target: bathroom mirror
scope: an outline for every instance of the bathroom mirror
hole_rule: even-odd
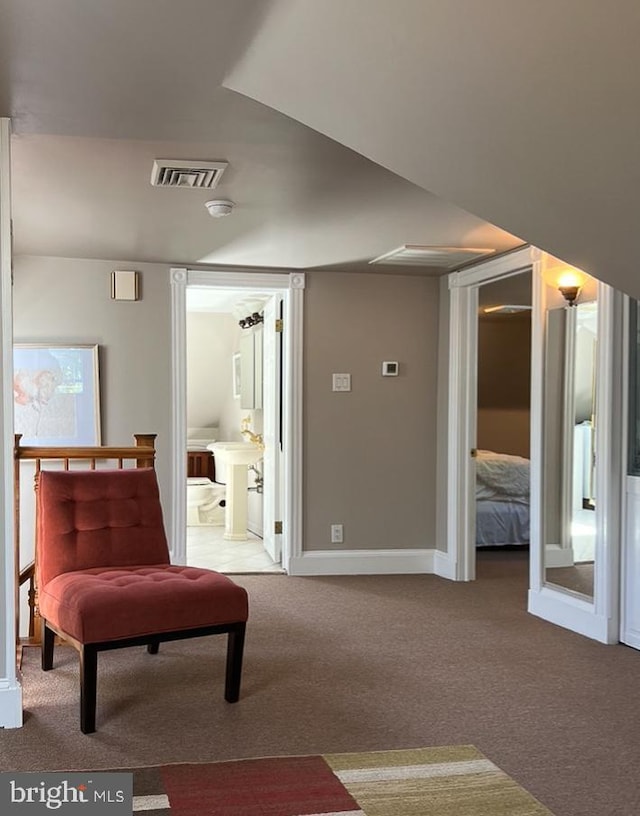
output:
[[[597,487],[595,480],[596,391],[598,315],[597,298],[568,307],[552,308],[547,311],[545,373],[544,419],[545,429],[544,458],[544,554],[545,582],[592,599],[594,592],[594,566],[596,537]]]
[[[240,408],[245,409],[261,409],[263,405],[263,326],[259,325],[243,330],[240,339],[239,347],[240,361]]]

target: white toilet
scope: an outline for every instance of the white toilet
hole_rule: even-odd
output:
[[[205,476],[193,476],[187,478],[187,526],[223,525],[225,516],[224,503],[225,505],[226,485],[218,483],[218,474],[216,470],[216,483]],[[217,427],[211,426],[204,428],[188,428],[188,451],[206,451],[208,446],[217,436]]]
[[[226,485],[214,483],[207,478],[199,477],[189,477],[187,481],[187,526],[212,525],[223,525],[225,516],[224,503],[226,492]]]

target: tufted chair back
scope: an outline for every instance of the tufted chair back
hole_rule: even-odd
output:
[[[99,567],[129,567],[142,564],[151,565],[169,564],[169,555],[155,470],[142,468],[129,470],[63,471],[42,470],[38,476],[36,548],[37,584],[42,588],[51,580],[62,573]],[[40,545],[46,536],[46,548]],[[41,511],[45,506],[46,514]]]

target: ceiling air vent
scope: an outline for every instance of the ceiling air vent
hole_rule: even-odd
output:
[[[470,248],[438,246],[404,245],[370,261],[369,264],[382,264],[429,267],[436,267],[447,270],[455,268],[492,253],[493,249]]]
[[[150,183],[154,186],[176,188],[188,188],[206,190],[211,190],[216,187],[228,163],[224,161],[196,161],[161,159],[155,159],[153,165]]]

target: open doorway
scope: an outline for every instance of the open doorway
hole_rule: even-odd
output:
[[[253,500],[262,503],[262,545],[282,571],[289,572],[291,562],[300,556],[302,545],[302,372],[304,274],[209,270],[192,270],[175,268],[170,271],[172,299],[172,499],[173,509],[170,542],[172,561],[187,564],[187,478],[190,447],[199,446],[201,455],[212,446],[213,467],[222,463],[227,479],[218,485],[224,492],[224,526],[216,524],[225,540],[236,544],[247,539],[250,493],[262,498]],[[189,425],[187,414],[187,293],[194,289],[218,298],[225,291],[244,301],[261,298],[260,309],[251,307],[243,321],[254,329],[259,325],[263,331],[248,333],[254,342],[228,345],[220,378],[231,395],[242,392],[249,373],[253,387],[262,373],[262,409],[253,402],[247,409],[240,399],[240,412],[222,422],[222,432],[232,437],[210,441],[221,432],[220,416],[206,415],[204,424]],[[218,476],[204,464],[205,473],[212,483],[221,482]],[[221,503],[212,495],[210,511],[221,510]],[[251,349],[251,366],[243,364],[243,355]],[[209,347],[202,363],[206,367],[212,354]],[[256,465],[251,484],[247,468]],[[262,352],[258,351],[258,333],[262,344]],[[189,426],[192,430],[191,440],[187,439]],[[254,515],[253,522],[259,523],[259,516]]]
[[[514,569],[526,579],[529,568],[530,519],[531,359],[531,271],[527,270],[519,274],[482,284],[478,291],[477,351],[477,388],[475,482],[475,540],[478,578],[495,574],[496,564],[502,571]]]
[[[278,410],[280,379],[279,343],[265,343],[265,310],[280,312],[281,298],[273,294],[234,289],[190,287],[186,294],[186,405],[187,473],[186,563],[227,573],[282,572],[280,553],[271,536],[265,534],[265,519],[279,515],[274,508],[265,514],[265,468],[264,445],[265,416]],[[238,446],[246,453],[244,442],[256,444],[255,461],[240,464],[234,471],[226,446]],[[275,365],[265,365],[265,355],[278,355]],[[273,490],[267,490],[266,500],[270,502],[277,500]]]

